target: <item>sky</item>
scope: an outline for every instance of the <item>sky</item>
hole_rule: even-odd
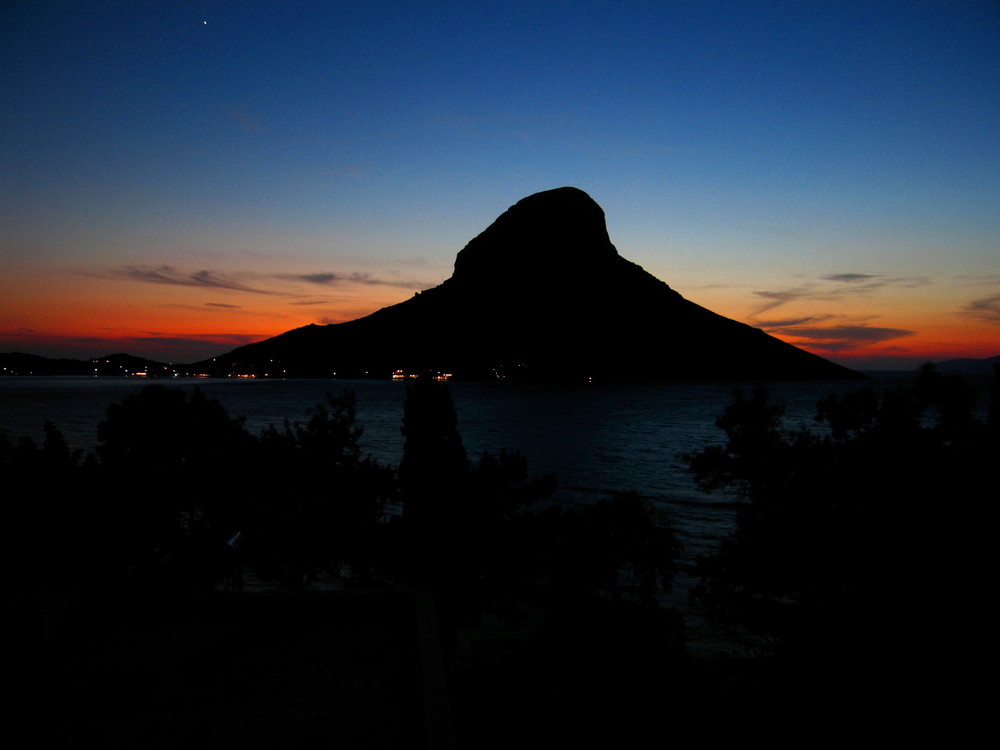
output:
[[[694,302],[838,362],[862,369],[910,369],[927,360],[1000,355],[1000,2],[989,0],[550,2],[276,2],[4,1],[0,15],[0,350],[84,359],[121,351],[168,362],[189,363],[310,323],[341,323],[401,301],[450,277],[456,254],[510,205],[528,195],[567,184],[583,189],[603,207],[616,249]]]

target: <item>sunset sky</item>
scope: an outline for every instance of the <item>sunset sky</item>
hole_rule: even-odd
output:
[[[696,303],[842,363],[861,368],[909,368],[926,360],[1000,355],[1000,3],[990,0],[550,2],[184,2],[29,1],[0,4],[0,350],[86,358],[121,351],[171,362],[196,361],[301,325],[352,320],[446,280],[458,251],[519,198],[566,184],[585,190],[604,208],[612,241],[620,252]]]

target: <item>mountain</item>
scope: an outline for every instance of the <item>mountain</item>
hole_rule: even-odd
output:
[[[694,304],[637,265],[620,256],[609,238],[602,208],[582,190],[566,187],[530,195],[511,207],[457,254],[453,275],[442,284],[358,320],[327,326],[308,325],[195,365],[193,369],[218,374],[280,372],[288,376],[388,377],[394,370],[447,372],[465,380],[503,376],[537,380],[736,379],[771,380],[807,380],[861,378],[857,373]]]
[[[171,365],[122,353],[107,355],[89,360],[65,359],[53,359],[25,353],[0,353],[0,375],[54,375],[117,376],[131,375],[154,376],[172,376],[176,370]]]
[[[996,356],[987,358],[975,359],[968,358],[962,359],[956,359],[941,361],[936,363],[936,368],[942,372],[968,374],[976,374],[987,375],[993,373],[995,368],[1000,367],[1000,356]]]

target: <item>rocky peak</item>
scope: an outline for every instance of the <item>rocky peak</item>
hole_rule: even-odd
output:
[[[609,239],[603,210],[586,192],[573,187],[564,187],[534,194],[519,201],[500,216],[458,254],[452,279],[461,283],[488,280],[491,284],[513,277],[530,277],[546,279],[571,277],[581,272],[587,272],[616,261],[620,257]]]

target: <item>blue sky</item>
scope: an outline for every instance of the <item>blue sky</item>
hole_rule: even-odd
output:
[[[927,358],[1000,353],[1000,8],[997,2],[704,2],[377,3],[373,2],[13,2],[0,9],[0,252],[6,270],[0,288],[0,349],[89,357],[121,350],[178,362],[200,358],[307,323],[352,319],[444,280],[463,245],[521,196],[563,185],[577,185],[603,206],[618,251],[696,302],[839,361],[868,366],[907,366]]]

